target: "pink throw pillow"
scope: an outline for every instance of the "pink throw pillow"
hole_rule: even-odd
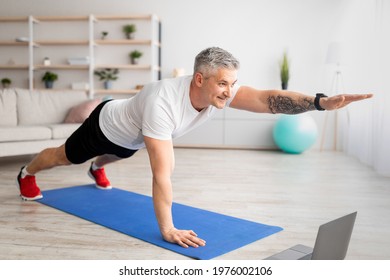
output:
[[[103,100],[99,99],[95,99],[91,100],[88,100],[76,106],[71,109],[70,110],[67,116],[64,121],[64,123],[82,123],[101,102]]]

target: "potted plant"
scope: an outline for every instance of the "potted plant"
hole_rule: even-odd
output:
[[[9,88],[10,84],[12,83],[10,79],[8,78],[3,78],[1,81],[3,88]]]
[[[94,74],[98,76],[100,81],[104,81],[104,88],[106,89],[110,89],[112,86],[112,81],[114,81],[118,79],[118,77],[119,69],[115,68],[106,68],[104,69],[95,71]]]
[[[45,84],[45,88],[49,89],[53,87],[53,83],[58,79],[58,75],[55,73],[48,71],[43,75],[42,80]]]
[[[138,64],[139,57],[140,58],[143,54],[143,53],[137,50],[135,50],[131,52],[130,51],[129,56],[131,60],[131,64]]]
[[[123,26],[123,31],[125,34],[127,39],[133,39],[133,35],[136,31],[136,26],[133,24],[128,24]]]
[[[288,57],[286,51],[283,55],[282,61],[280,63],[280,74],[282,89],[285,90],[288,88],[289,74],[289,62]]]
[[[107,38],[108,32],[106,31],[102,31],[101,34],[101,39],[104,40],[105,40],[106,36]]]

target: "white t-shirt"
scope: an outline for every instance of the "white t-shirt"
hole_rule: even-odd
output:
[[[145,147],[143,136],[149,137],[161,140],[169,140],[179,137],[200,125],[213,116],[217,109],[213,106],[208,107],[199,112],[192,106],[189,95],[192,76],[185,76],[177,78],[161,80],[144,86],[141,92],[129,99],[115,100],[107,103],[102,109],[100,114],[99,123],[101,129],[104,135],[112,142],[118,145],[129,149],[136,150]],[[232,99],[237,91],[239,86],[235,86],[232,92]]]

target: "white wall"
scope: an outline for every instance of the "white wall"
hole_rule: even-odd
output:
[[[171,75],[172,69],[176,67],[184,67],[188,73],[192,73],[193,58],[202,49],[211,46],[220,46],[230,51],[241,60],[242,66],[240,81],[259,87],[279,87],[278,68],[278,62],[284,50],[288,50],[292,63],[292,71],[291,88],[298,90],[309,91],[320,89],[327,83],[323,79],[324,62],[327,45],[340,19],[340,8],[343,1],[333,0],[328,1],[322,0],[246,0],[242,1],[230,0],[200,0],[196,1],[164,0],[137,1],[133,0],[96,0],[92,1],[80,0],[56,1],[54,6],[52,0],[3,0],[0,16],[25,15],[75,15],[102,14],[145,14],[154,13],[161,18],[163,26],[163,76],[167,77]]]

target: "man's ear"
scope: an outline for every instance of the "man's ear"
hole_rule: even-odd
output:
[[[195,74],[194,81],[195,79],[195,84],[199,87],[201,87],[204,81],[204,77],[203,76],[200,72],[196,72]]]

